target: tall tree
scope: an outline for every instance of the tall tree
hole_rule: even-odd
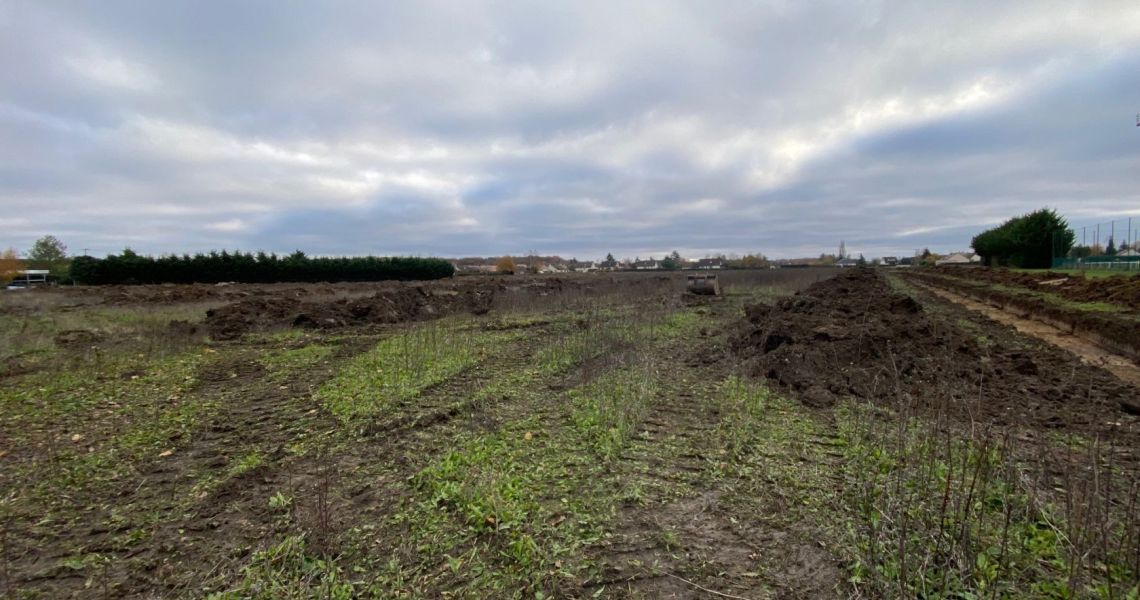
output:
[[[56,263],[67,259],[67,248],[57,237],[50,235],[46,235],[37,240],[28,254],[27,258],[31,261],[41,263]]]
[[[1113,237],[1110,236],[1109,239],[1108,244],[1105,250],[1105,254],[1108,256],[1113,256],[1117,253],[1117,249]]]

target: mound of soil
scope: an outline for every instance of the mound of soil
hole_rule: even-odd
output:
[[[1000,268],[972,268],[966,269],[943,266],[931,270],[942,275],[966,278],[1053,294],[1075,302],[1100,302],[1119,306],[1140,312],[1140,277],[1115,276],[1111,277],[1089,278],[1082,275],[1072,275],[1050,271],[1042,272],[1021,272]]]
[[[1140,410],[1137,390],[1100,369],[1079,363],[1077,358],[1057,348],[1023,338],[1012,329],[988,321],[975,323],[969,332],[954,321],[933,316],[911,297],[893,292],[880,276],[868,269],[858,269],[814,285],[772,306],[759,305],[750,309],[742,331],[733,339],[733,347],[752,375],[769,380],[813,407],[827,407],[844,398],[858,398],[897,407],[899,403],[945,411],[962,417],[985,418],[1001,423],[1100,431],[1134,423]]]
[[[367,324],[394,323],[436,317],[454,312],[463,311],[479,314],[489,309],[493,295],[488,290],[473,290],[465,295],[455,290],[429,289],[419,286],[408,286],[377,292],[362,298],[310,301],[284,296],[250,298],[207,311],[205,326],[213,339],[234,339],[250,331],[275,327],[333,328]]]
[[[311,288],[255,288],[246,292],[247,297],[208,311],[204,325],[211,338],[221,340],[235,339],[248,332],[286,327],[333,328],[424,320],[455,313],[484,314],[493,309],[519,308],[534,304],[547,306],[555,295],[564,300],[613,294],[629,299],[662,295],[681,283],[676,277],[635,275],[631,277],[541,277],[527,278],[493,277],[417,283],[386,282],[381,284],[314,284]]]

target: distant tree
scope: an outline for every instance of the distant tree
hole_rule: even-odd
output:
[[[931,252],[928,248],[924,248],[921,255],[922,258],[925,259],[931,256]]]
[[[24,269],[23,262],[20,260],[18,252],[13,248],[9,248],[0,253],[0,285],[6,285],[18,276],[20,271]]]
[[[856,263],[860,266],[866,266],[867,262],[863,254],[861,252]]]
[[[514,274],[516,269],[515,261],[509,256],[504,256],[496,263],[496,271],[505,274]]]
[[[28,254],[27,259],[34,262],[51,264],[60,262],[66,260],[67,256],[67,247],[57,238],[51,235],[47,235],[37,240]]]
[[[1105,249],[1105,255],[1109,256],[1113,256],[1117,254],[1117,249],[1113,238],[1110,236],[1107,246]]]
[[[666,256],[661,262],[661,268],[667,270],[676,270],[682,268],[682,261],[679,252],[675,251],[671,254]]]
[[[1069,251],[1068,256],[1075,259],[1085,258],[1092,255],[1093,249],[1089,246],[1075,246]]]
[[[936,253],[933,253],[928,250],[926,250],[923,254],[919,260],[919,266],[936,266],[937,261],[942,257]]]
[[[49,270],[56,276],[63,275],[68,269],[67,247],[57,238],[49,234],[36,241],[26,257],[28,268]]]
[[[975,252],[983,258],[988,265],[1004,265],[1029,268],[1046,268],[1052,266],[1052,258],[1066,255],[1074,245],[1075,235],[1064,219],[1052,209],[1042,209],[1024,215],[1012,218],[998,226],[985,231],[975,236],[971,244]]]

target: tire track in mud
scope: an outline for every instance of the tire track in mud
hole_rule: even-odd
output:
[[[532,355],[540,345],[542,326],[538,327],[525,338],[507,346],[507,351],[494,353],[440,383],[425,388],[412,399],[400,403],[382,419],[371,422],[355,434],[344,435],[345,424],[338,421],[312,397],[320,384],[309,386],[304,393],[321,417],[317,432],[328,439],[327,445],[301,456],[289,457],[271,468],[241,492],[250,501],[232,511],[246,525],[251,514],[259,517],[258,530],[241,552],[224,559],[215,583],[219,590],[231,585],[251,552],[267,547],[289,533],[304,533],[326,546],[325,551],[336,551],[336,535],[355,526],[376,521],[378,515],[386,515],[403,497],[402,483],[432,457],[448,449],[449,432],[471,426],[485,406],[465,400],[497,374]],[[279,491],[295,501],[286,521],[267,506],[270,495]],[[321,382],[331,379],[343,362],[370,349],[379,337],[355,353],[329,359],[332,370]],[[329,503],[323,514],[318,514],[320,500]]]
[[[381,336],[371,335],[342,339],[330,357],[282,382],[270,379],[259,359],[264,348],[247,348],[202,370],[200,386],[184,401],[217,401],[218,411],[199,427],[187,446],[174,449],[172,454],[139,467],[140,480],[132,481],[131,503],[148,508],[154,521],[149,536],[121,555],[128,560],[116,561],[115,585],[120,596],[150,596],[158,589],[173,594],[207,582],[227,560],[242,555],[272,528],[267,508],[268,492],[296,459],[286,446],[316,431],[332,427],[331,417],[311,400],[313,391],[336,373],[339,363],[369,349]],[[258,455],[258,463],[246,471],[214,481],[205,481],[207,474],[226,473],[242,456]]]
[[[1072,333],[1034,319],[1018,317],[1010,312],[994,307],[962,295],[924,283],[911,282],[911,284],[942,299],[964,307],[1000,324],[1012,326],[1019,332],[1051,344],[1074,354],[1087,364],[1098,366],[1112,373],[1120,379],[1140,388],[1140,366],[1126,357],[1109,351],[1094,343]]]
[[[755,504],[739,505],[737,482],[725,479],[725,460],[720,430],[722,415],[715,398],[719,385],[731,372],[729,358],[716,359],[724,350],[710,339],[694,348],[673,347],[660,349],[669,367],[662,374],[658,396],[623,456],[619,468],[628,487],[627,496],[639,498],[620,507],[612,537],[595,548],[600,566],[599,576],[584,588],[586,595],[602,590],[605,597],[632,598],[709,598],[826,597],[839,580],[833,557],[812,539],[820,533],[810,527],[790,528],[754,514]],[[805,453],[796,458],[821,464],[828,459],[821,453]],[[826,430],[808,443],[829,444]],[[780,448],[773,460],[788,461],[787,448]]]

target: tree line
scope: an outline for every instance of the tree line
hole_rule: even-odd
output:
[[[973,250],[990,266],[1006,266],[1024,268],[1050,268],[1054,257],[1065,256],[1074,245],[1075,235],[1064,218],[1051,209],[1042,209],[1027,214],[1012,218],[998,226],[985,231],[975,236],[972,241]]]
[[[218,252],[191,255],[143,256],[128,249],[117,255],[109,255],[102,259],[87,256],[73,257],[70,267],[70,276],[77,283],[91,285],[120,284],[195,283],[239,282],[246,283],[301,282],[349,282],[395,280],[426,280],[451,277],[455,268],[446,260],[434,258],[392,257],[308,257],[301,250],[285,256],[264,253]]]

